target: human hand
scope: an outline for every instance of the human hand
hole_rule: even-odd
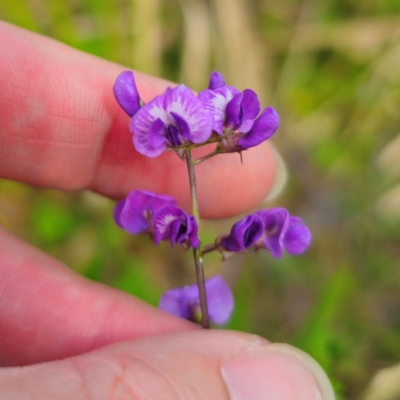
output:
[[[87,398],[136,399],[170,398],[223,399],[227,398],[250,399],[333,399],[333,392],[323,370],[303,352],[286,345],[270,343],[252,335],[225,331],[203,331],[193,324],[162,312],[126,294],[82,278],[49,256],[23,242],[4,230],[0,230],[0,365],[7,367],[0,369],[0,398],[83,399]],[[126,126],[128,118],[119,108],[112,95],[112,84],[122,68],[116,65],[79,52],[63,45],[4,23],[0,23],[0,84],[0,176],[39,186],[68,190],[90,189],[115,199],[121,198],[131,189],[144,189],[175,196],[183,207],[189,208],[190,197],[185,168],[173,153],[165,153],[156,160],[143,157],[134,151]],[[267,143],[245,152],[243,166],[236,162],[237,155],[226,155],[214,158],[198,167],[200,211],[204,217],[222,217],[242,212],[264,199],[273,182],[275,166],[274,156]],[[146,102],[166,88],[167,82],[136,73],[137,85]]]

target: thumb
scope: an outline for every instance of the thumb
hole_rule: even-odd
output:
[[[226,331],[193,331],[142,338],[127,342],[120,342],[86,354],[59,361],[45,363],[19,368],[7,368],[0,371],[0,398],[77,399],[181,399],[288,400],[334,400],[334,394],[328,379],[319,365],[310,357],[301,351],[285,344],[271,344],[256,336]]]

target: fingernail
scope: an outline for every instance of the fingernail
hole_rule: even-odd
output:
[[[222,366],[222,373],[232,400],[334,400],[335,396],[331,385],[325,373],[316,361],[300,350],[285,344],[269,344],[254,348],[226,360]]]
[[[273,199],[277,197],[281,192],[285,185],[287,181],[288,175],[286,166],[284,161],[279,153],[275,148],[275,147],[270,144],[271,148],[276,160],[276,169],[275,178],[272,186],[267,196],[262,202],[268,202]]]

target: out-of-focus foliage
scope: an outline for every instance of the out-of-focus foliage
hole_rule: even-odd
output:
[[[399,139],[400,99],[400,2],[391,0],[370,1],[344,0],[305,1],[235,0],[170,0],[114,0],[20,0],[0,3],[0,18],[31,30],[45,34],[77,48],[142,71],[185,83],[198,91],[206,85],[210,70],[217,69],[224,73],[228,82],[240,88],[252,88],[261,94],[263,104],[273,105],[281,114],[282,126],[273,141],[285,160],[288,171],[288,181],[283,194],[263,206],[282,206],[304,219],[315,235],[311,250],[301,258],[285,256],[279,262],[261,252],[251,257],[232,258],[220,265],[216,256],[207,256],[205,261],[209,275],[222,270],[234,289],[237,305],[229,328],[258,333],[273,341],[289,342],[307,351],[321,363],[334,383],[339,399],[358,399],[377,370],[400,362],[400,183],[400,143]],[[31,188],[3,180],[0,184],[0,222],[85,275],[125,290],[155,304],[164,289],[195,281],[190,258],[179,249],[171,250],[163,244],[156,252],[146,238],[133,238],[116,228],[112,221],[112,202],[91,193],[70,194]],[[204,237],[211,241],[216,232],[227,231],[232,221],[205,223],[207,230]],[[385,399],[375,387],[368,400]]]

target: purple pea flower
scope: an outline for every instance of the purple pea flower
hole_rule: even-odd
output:
[[[173,205],[168,205],[157,212],[154,219],[155,244],[158,244],[162,240],[170,240],[172,246],[176,243],[188,247],[197,248],[200,244],[198,237],[198,225],[194,217],[185,213],[182,209]]]
[[[193,92],[183,85],[167,89],[165,93],[155,98],[148,103],[142,106],[139,94],[136,86],[133,71],[124,71],[118,76],[114,86],[114,94],[118,103],[128,115],[132,117],[130,124],[130,130],[134,134],[133,141],[135,147],[138,152],[152,158],[159,156],[168,147],[178,147],[185,143],[205,143],[211,135],[212,131],[213,119],[211,114]]]
[[[300,218],[290,216],[288,211],[283,208],[272,208],[258,211],[246,217],[234,224],[229,235],[222,237],[221,242],[222,249],[231,252],[241,252],[254,246],[256,248],[264,248],[270,251],[274,258],[281,258],[284,249],[289,253],[295,255],[300,254],[307,249],[311,241],[311,234],[308,228],[302,222]],[[260,221],[262,228],[259,227]]]
[[[153,237],[156,244],[163,240],[169,240],[172,246],[175,244],[179,244],[186,248],[199,246],[200,242],[198,238],[198,226],[195,218],[187,214],[177,206],[176,200],[171,197],[164,195],[159,195],[149,192],[136,190],[129,193],[126,199],[120,201],[116,204],[114,212],[114,218],[117,225],[126,230],[132,234],[137,234],[141,233],[148,234]]]
[[[158,96],[140,109],[133,117],[130,123],[130,129],[134,136],[134,143],[136,150],[142,154],[152,158],[158,156],[168,147],[175,147],[180,146],[185,143],[202,143],[207,141],[211,135],[213,122],[212,116],[202,103],[185,85],[180,85],[172,89],[168,89],[163,95]]]
[[[197,284],[172,289],[165,292],[162,297],[159,304],[159,308],[172,314],[183,318],[198,322],[201,313],[200,304],[199,292]],[[205,286],[207,294],[207,302],[210,320],[216,324],[223,324],[228,321],[233,310],[234,305],[234,301],[232,293],[228,285],[220,274],[210,278],[205,281]]]
[[[222,74],[213,71],[210,76],[209,88],[199,93],[198,97],[205,105],[208,110],[212,113],[214,122],[213,129],[220,135],[228,134],[226,140],[222,142],[221,151],[226,152],[241,151],[257,145],[270,138],[279,127],[279,116],[273,108],[268,107],[263,110],[260,115],[260,103],[257,94],[249,88],[240,93],[236,88],[226,85]]]

